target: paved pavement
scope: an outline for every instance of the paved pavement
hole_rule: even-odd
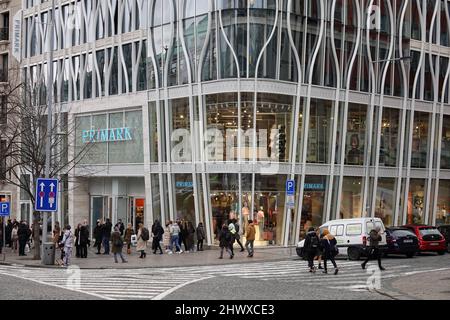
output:
[[[219,247],[191,253],[173,254],[153,254],[151,249],[147,250],[147,257],[140,260],[139,255],[134,249],[131,255],[123,254],[129,263],[121,263],[118,257],[119,263],[115,263],[113,255],[95,255],[96,250],[91,247],[88,251],[88,258],[84,259],[76,258],[74,252],[72,256],[71,264],[77,266],[82,269],[105,269],[112,268],[116,269],[127,268],[172,267],[178,266],[219,265],[241,262],[276,261],[296,256],[295,248],[274,247],[255,248],[255,253],[253,258],[248,258],[246,251],[240,253],[240,248],[235,246],[234,249],[235,255],[233,259],[229,259],[228,255],[224,251],[224,259],[218,259],[219,255]],[[60,266],[43,266],[40,261],[33,260],[33,252],[28,252],[26,257],[19,257],[17,253],[12,253],[10,249],[6,247],[4,257],[0,256],[0,264],[12,264],[36,267],[53,267],[57,268]],[[60,252],[57,248],[56,257],[60,257]]]
[[[380,272],[373,262],[367,270],[361,270],[360,262],[343,260],[337,260],[340,270],[338,275],[317,273],[311,275],[307,270],[307,262],[296,258],[288,258],[277,261],[263,261],[251,263],[235,262],[218,265],[185,266],[152,268],[109,269],[48,268],[0,265],[0,287],[6,287],[3,281],[4,277],[11,277],[41,285],[43,290],[56,287],[84,295],[88,294],[95,299],[127,299],[137,300],[141,299],[214,300],[224,299],[229,300],[257,300],[340,299],[353,300],[420,299],[425,297],[416,294],[422,292],[436,299],[450,299],[450,294],[446,293],[446,283],[437,283],[445,279],[442,272],[450,271],[450,255],[442,256],[389,259],[384,260],[385,272]],[[440,295],[435,295],[437,286],[442,288]],[[0,292],[0,299],[4,298],[4,293]],[[431,275],[440,275],[437,279]]]

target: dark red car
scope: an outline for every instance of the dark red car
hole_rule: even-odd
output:
[[[444,255],[447,249],[446,240],[436,227],[432,226],[424,225],[415,225],[413,224],[409,225],[402,226],[409,229],[413,231],[417,237],[419,241],[419,252],[436,252],[440,255]]]

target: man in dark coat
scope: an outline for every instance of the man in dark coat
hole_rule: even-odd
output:
[[[11,235],[13,227],[13,225],[10,219],[9,219],[5,228],[5,246],[11,247]],[[3,242],[3,239],[2,240]]]
[[[224,248],[230,255],[230,259],[233,259],[234,255],[232,248],[232,243],[234,240],[231,233],[228,228],[229,227],[225,224],[224,224],[219,234],[219,239],[221,251],[220,250],[220,255],[219,259],[223,259],[223,254]]]
[[[19,226],[18,232],[19,248],[19,256],[26,256],[25,251],[25,247],[27,242],[30,235],[29,229],[25,223],[23,222],[21,222]]]
[[[308,261],[308,265],[310,269],[310,272],[315,272],[314,261],[314,259],[317,254],[319,243],[320,242],[314,227],[310,227],[307,234],[305,238],[304,247],[304,251]]]
[[[103,235],[102,240],[105,251],[104,253],[105,255],[110,253],[110,241],[112,229],[112,223],[111,223],[109,218],[108,218],[103,226],[103,230],[102,235]]]
[[[97,249],[97,253],[95,254],[100,254],[101,247],[103,235],[103,228],[101,223],[99,219],[97,222],[97,224],[93,231],[95,240],[94,247],[98,248]]]
[[[159,220],[155,220],[154,224],[152,225],[152,229],[153,239],[152,244],[153,254],[156,254],[156,252],[159,248],[160,254],[164,254],[163,253],[160,243],[162,240],[162,238],[164,233],[164,229],[163,229]]]
[[[83,258],[87,258],[87,249],[89,238],[89,231],[87,223],[87,221],[85,221],[81,227],[80,230],[80,257]]]

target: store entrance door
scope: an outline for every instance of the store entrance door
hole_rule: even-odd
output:
[[[137,233],[138,229],[139,229],[139,223],[143,223],[145,226],[145,199],[143,198],[138,198],[130,197],[130,203],[131,211],[130,209],[131,216],[130,218],[136,233]]]

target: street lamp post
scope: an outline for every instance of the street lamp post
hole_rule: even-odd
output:
[[[48,62],[47,95],[47,127],[46,144],[45,173],[45,177],[50,179],[51,144],[53,125],[52,113],[53,113],[52,107],[53,99],[53,56],[54,34],[54,24],[55,4],[55,0],[52,0],[52,13],[49,17],[48,30],[50,34]],[[48,238],[47,223],[47,213],[43,211],[43,236],[42,243],[46,242]]]
[[[366,180],[364,184],[365,185],[364,190],[365,188],[366,206],[366,216],[368,216],[371,210],[371,205],[369,204],[369,200],[367,195],[368,191],[369,181],[369,169],[371,158],[372,145],[368,147],[367,156],[367,162],[365,166],[365,178]],[[377,63],[388,62],[397,62],[405,60],[410,60],[412,56],[404,56],[402,57],[390,59],[385,59],[372,61],[373,66],[379,64]],[[375,84],[374,82],[375,88],[375,94],[377,94],[378,90],[378,72],[376,72],[375,75]],[[368,134],[372,134],[370,131]]]

